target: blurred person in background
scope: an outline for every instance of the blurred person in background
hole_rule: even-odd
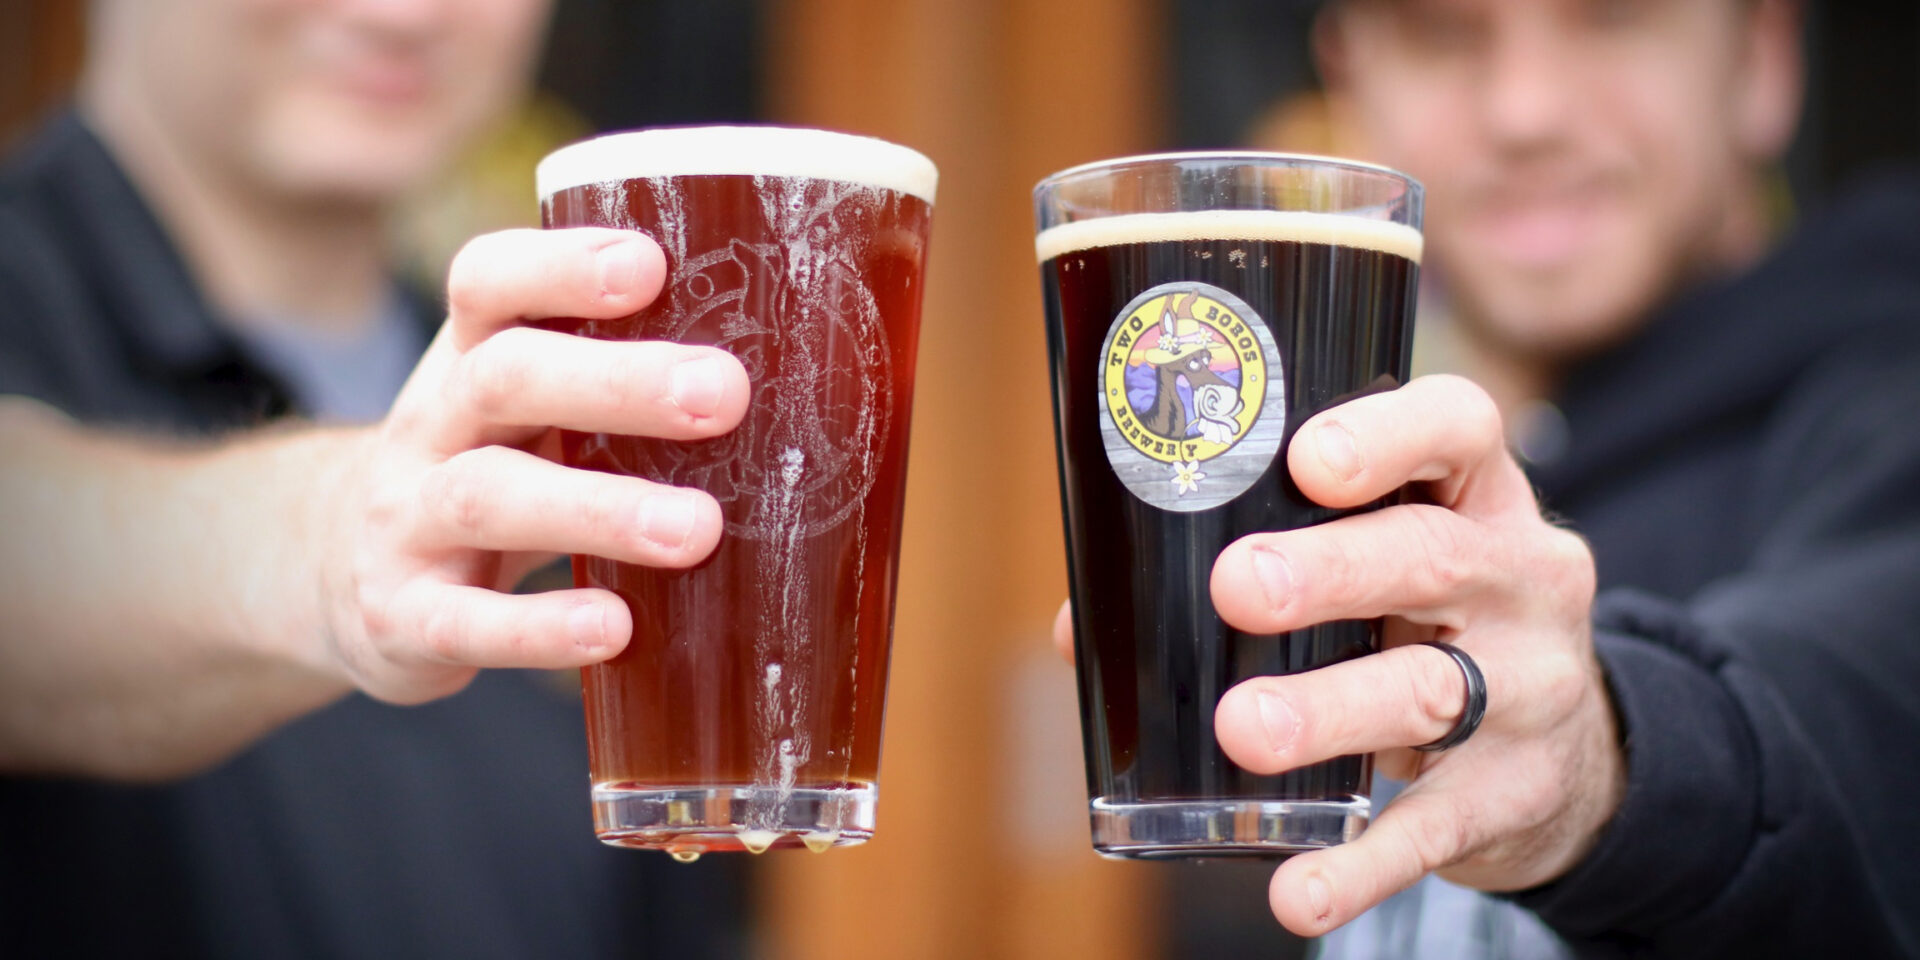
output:
[[[1361,155],[1408,171],[1428,186],[1426,267],[1452,311],[1465,379],[1437,376],[1335,408],[1302,425],[1289,448],[1289,469],[1304,493],[1330,506],[1360,505],[1413,481],[1431,502],[1235,543],[1215,565],[1212,592],[1221,616],[1244,630],[1271,633],[1331,619],[1388,616],[1386,653],[1303,675],[1247,681],[1224,698],[1216,718],[1221,747],[1246,768],[1268,773],[1347,753],[1377,751],[1386,808],[1358,841],[1283,863],[1269,887],[1274,914],[1332,958],[1920,956],[1920,806],[1920,645],[1920,280],[1920,187],[1902,177],[1865,186],[1778,237],[1770,184],[1797,123],[1803,86],[1798,6],[1788,0],[1335,0],[1315,25],[1316,54],[1340,125],[1358,135]],[[1464,714],[1464,671],[1424,640],[1448,640],[1478,660],[1488,687],[1484,724],[1464,742],[1436,754],[1407,749],[1446,736]]]
[[[506,597],[524,572],[574,548],[671,566],[698,561],[717,538],[718,509],[700,496],[586,481],[530,455],[550,425],[699,437],[730,428],[746,392],[738,364],[711,351],[653,345],[598,354],[552,376],[553,338],[493,340],[522,316],[619,316],[643,305],[661,281],[661,255],[645,238],[602,231],[500,234],[475,243],[455,261],[448,314],[393,281],[383,235],[390,206],[439,172],[472,137],[526,94],[549,12],[547,0],[98,0],[77,106],[32,137],[0,172],[0,393],[6,432],[0,517],[0,953],[9,956],[378,957],[737,956],[746,948],[738,864],[679,865],[601,847],[589,825],[581,710],[571,678],[474,666],[573,667],[617,653],[629,626],[616,598],[589,590]],[[554,516],[563,490],[621,516]],[[286,427],[303,419],[350,425],[378,420],[374,428]],[[638,372],[628,390],[584,391]],[[114,432],[82,431],[47,408]]]

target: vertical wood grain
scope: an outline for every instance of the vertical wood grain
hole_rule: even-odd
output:
[[[0,3],[0,150],[12,143],[57,104],[69,96],[80,69],[84,45],[85,0],[5,0]]]
[[[1065,586],[1038,278],[1032,255],[1031,186],[1053,168],[1152,146],[1160,117],[1155,0],[791,0],[771,6],[767,100],[774,119],[882,136],[930,154],[941,172],[917,383],[906,524],[876,840],[859,849],[768,858],[763,900],[772,956],[782,959],[1147,957],[1158,934],[1148,902],[1151,868],[1100,861],[1088,846],[1071,673],[1051,656],[1046,635]]]

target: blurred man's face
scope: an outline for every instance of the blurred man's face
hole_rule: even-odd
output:
[[[136,63],[111,75],[147,86],[140,100],[153,106],[157,120],[185,134],[197,161],[218,164],[264,188],[305,196],[386,201],[436,170],[472,134],[525,92],[552,0],[114,0],[99,7],[100,15],[120,20],[106,26],[120,37]]]
[[[1322,36],[1321,52],[1331,85],[1350,107],[1358,131],[1380,159],[1422,178],[1429,189],[1428,250],[1467,319],[1510,350],[1560,361],[1592,351],[1631,332],[1661,300],[1689,278],[1737,263],[1734,215],[1753,194],[1756,170],[1783,150],[1797,113],[1799,76],[1790,16],[1759,17],[1744,0],[1354,0],[1336,9]]]

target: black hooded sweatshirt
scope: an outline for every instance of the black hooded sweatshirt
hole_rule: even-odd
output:
[[[1589,539],[1597,559],[1596,646],[1618,708],[1628,765],[1626,799],[1590,857],[1558,883],[1518,895],[1586,956],[1920,958],[1920,182],[1905,178],[1860,191],[1804,226],[1753,272],[1680,298],[1638,337],[1575,371],[1557,399],[1569,433],[1565,455],[1532,471],[1544,504]]]

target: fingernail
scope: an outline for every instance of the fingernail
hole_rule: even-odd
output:
[[[585,604],[575,608],[569,615],[568,626],[576,646],[587,648],[597,647],[603,644],[605,636],[605,611],[597,604]]]
[[[718,410],[725,394],[726,380],[723,360],[709,356],[682,362],[673,367],[670,374],[669,395],[671,402],[679,409],[693,417],[709,417]]]
[[[1344,482],[1353,479],[1361,470],[1363,465],[1353,436],[1345,427],[1336,422],[1329,422],[1318,427],[1316,431],[1316,446],[1323,463],[1334,475]]]
[[[1253,570],[1271,609],[1280,610],[1286,606],[1293,590],[1293,580],[1289,564],[1280,553],[1263,547],[1254,547],[1251,552]]]
[[[1291,744],[1299,725],[1298,719],[1291,706],[1281,695],[1267,691],[1260,691],[1255,694],[1257,712],[1271,752],[1279,754],[1285,751]]]
[[[1331,903],[1330,890],[1324,880],[1317,874],[1307,880],[1305,886],[1306,898],[1315,920],[1323,922],[1329,918]]]
[[[677,548],[685,545],[696,523],[696,508],[692,498],[678,493],[660,493],[647,498],[640,507],[639,520],[642,533],[648,539],[662,546]]]
[[[639,286],[642,260],[640,242],[633,240],[622,240],[602,248],[596,256],[600,272],[600,291],[602,295],[618,295],[630,292]]]

